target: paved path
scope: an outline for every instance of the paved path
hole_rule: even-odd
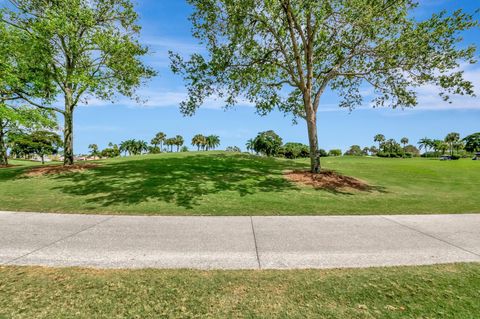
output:
[[[77,266],[107,268],[181,268],[218,269],[264,269],[357,267],[399,265],[415,265],[440,263],[480,261],[480,215],[372,216],[338,217],[143,217],[45,214],[0,212],[0,264],[11,265]]]

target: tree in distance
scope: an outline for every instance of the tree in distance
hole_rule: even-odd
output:
[[[90,144],[88,147],[88,148],[90,151],[91,157],[92,155],[94,159],[100,155],[99,150],[99,148],[97,144]]]
[[[463,141],[465,144],[465,150],[468,152],[474,153],[475,152],[480,152],[480,132],[469,135],[463,139]]]
[[[37,155],[41,158],[41,163],[44,164],[46,155],[53,155],[58,153],[58,151],[62,146],[62,141],[60,136],[54,132],[48,131],[35,131],[29,134],[21,133],[15,136],[12,140],[12,152],[18,156],[26,156]]]
[[[160,132],[155,135],[155,136],[151,141],[151,143],[154,147],[158,147],[159,145],[160,152],[163,148],[163,142],[164,142],[166,138],[166,134],[162,132]]]
[[[283,143],[281,138],[274,131],[271,130],[263,132],[260,132],[257,136],[253,141],[253,148],[255,152],[268,156],[268,157],[277,155]]]

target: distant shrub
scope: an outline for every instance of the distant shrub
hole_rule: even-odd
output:
[[[327,151],[323,149],[319,149],[318,152],[319,156],[322,157],[327,157],[330,155],[326,152]]]
[[[387,152],[378,152],[377,155],[378,157],[387,158],[400,158],[404,156],[404,154],[393,153]]]
[[[456,154],[452,155],[450,157],[451,160],[458,160],[462,157],[460,155]]]
[[[409,152],[406,152],[404,155],[405,158],[413,158],[414,156],[414,154]]]
[[[423,154],[422,153],[421,157],[428,158],[437,158],[441,156],[441,153],[439,152],[427,152]]]
[[[182,152],[189,152],[189,150],[187,146],[183,146],[180,150]]]
[[[330,150],[328,154],[330,155],[328,156],[340,156],[342,155],[342,151],[339,149],[333,149],[331,150]]]
[[[420,156],[420,152],[417,147],[416,147],[412,145],[408,145],[404,147],[405,155],[410,154],[411,154],[411,157],[415,157]]]
[[[358,145],[352,145],[348,151],[346,151],[344,155],[349,156],[363,156],[363,153],[361,147]]]
[[[150,146],[148,149],[149,154],[157,154],[161,153],[161,151],[159,147],[157,146]]]
[[[308,146],[301,143],[295,143],[289,142],[284,145],[279,149],[278,156],[282,157],[282,156],[289,159],[304,158],[309,157],[309,148]]]
[[[228,152],[232,152],[239,153],[241,152],[241,149],[239,147],[235,146],[230,146],[226,148],[227,153]]]

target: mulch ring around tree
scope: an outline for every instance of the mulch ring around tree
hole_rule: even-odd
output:
[[[28,169],[24,175],[24,176],[31,177],[46,175],[52,175],[68,173],[77,172],[81,172],[87,170],[96,168],[101,165],[95,164],[76,164],[68,166],[59,165],[55,165],[39,166]]]
[[[345,190],[347,189],[363,191],[367,191],[371,190],[371,186],[365,182],[352,177],[342,175],[333,171],[324,170],[318,174],[314,174],[308,171],[300,171],[286,171],[284,174],[287,179],[288,180],[299,184],[311,186],[316,189],[339,190]]]

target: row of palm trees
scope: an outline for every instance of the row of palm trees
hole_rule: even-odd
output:
[[[132,139],[121,142],[119,146],[119,151],[125,155],[138,155],[146,153],[159,153],[163,151],[166,146],[166,151],[173,152],[175,147],[177,152],[188,149],[184,146],[185,140],[180,134],[168,139],[166,134],[159,131],[151,141],[151,146],[145,141]],[[205,136],[201,134],[198,134],[193,137],[191,142],[192,146],[197,147],[199,151],[202,150],[207,151],[216,149],[220,144],[220,138],[216,135]]]
[[[213,135],[205,136],[201,134],[197,134],[192,138],[191,145],[197,147],[198,151],[202,150],[207,151],[216,149],[220,144],[220,140],[219,136],[215,135]]]
[[[453,132],[448,134],[443,140],[435,139],[431,139],[426,137],[421,139],[418,143],[420,149],[423,149],[426,153],[433,150],[434,153],[440,152],[444,154],[448,151],[450,151],[450,155],[452,155],[460,150],[464,148],[464,142],[460,138],[460,133]]]
[[[419,149],[424,151],[426,153],[432,151],[435,153],[442,152],[440,153],[445,154],[448,150],[452,156],[455,152],[459,152],[464,146],[464,141],[460,139],[460,134],[455,132],[450,132],[443,140],[437,139],[431,139],[426,137],[421,139],[418,143]],[[374,136],[374,141],[379,143],[379,151],[391,140],[386,140],[384,135],[378,134]],[[409,139],[405,137],[401,138],[401,143],[404,147],[409,143]]]

